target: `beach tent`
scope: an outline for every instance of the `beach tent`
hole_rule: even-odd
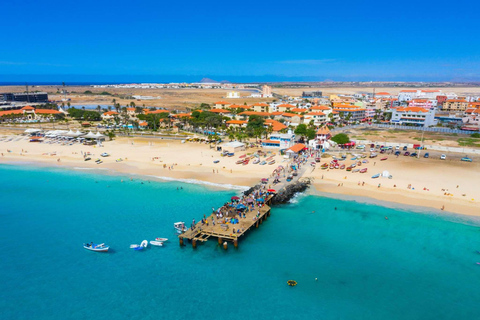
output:
[[[32,134],[37,133],[42,131],[42,129],[35,129],[31,128],[33,129],[26,129],[24,133]]]
[[[222,149],[225,150],[225,149],[232,150],[233,150],[233,152],[245,151],[245,143],[242,143],[237,141],[233,141],[231,142],[225,143],[222,145]]]
[[[95,139],[97,138],[95,134],[91,131],[86,135],[85,134],[84,138],[91,139]]]
[[[77,137],[84,135],[84,133],[83,133],[78,130],[75,132],[75,133]]]
[[[107,137],[99,132],[98,131],[95,135],[96,139],[99,140],[105,140],[105,137]]]
[[[386,169],[384,172],[383,170],[382,177],[385,177],[387,178],[391,175],[390,174]]]

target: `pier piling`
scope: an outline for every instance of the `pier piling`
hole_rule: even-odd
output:
[[[228,248],[228,244],[226,240],[223,244],[224,249],[227,250]]]
[[[197,242],[196,239],[192,239],[192,246],[195,250],[197,246]]]

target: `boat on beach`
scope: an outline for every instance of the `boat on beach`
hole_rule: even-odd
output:
[[[380,159],[380,161],[384,161],[388,159],[388,157],[384,157]]]
[[[368,169],[369,168],[364,168],[360,170],[360,173],[366,173]]]
[[[372,176],[372,179],[375,179],[380,177],[380,174],[375,174],[377,175]]]
[[[255,159],[253,162],[253,164],[257,164],[261,161],[259,159]]]
[[[271,165],[275,164],[275,160],[271,160],[271,161],[267,163],[270,165]]]
[[[264,165],[268,162],[264,161],[263,161],[259,164],[262,165]]]
[[[89,243],[84,243],[83,246],[86,249],[91,251],[100,252],[106,252],[109,250],[109,246],[104,244],[105,243],[100,244],[96,244],[92,243],[88,244]]]

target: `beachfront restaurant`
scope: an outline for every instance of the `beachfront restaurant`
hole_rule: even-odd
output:
[[[296,157],[297,156],[307,149],[308,148],[304,145],[306,144],[299,143],[287,149],[286,154],[290,158]]]

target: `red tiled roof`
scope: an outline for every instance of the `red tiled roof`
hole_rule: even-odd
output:
[[[215,104],[225,105],[229,104],[227,105],[233,104],[225,101],[217,101],[219,102],[215,102]]]
[[[287,128],[287,126],[280,122],[272,119],[267,119],[266,121],[265,119],[265,124],[266,124],[272,127],[273,131],[277,132]]]
[[[248,123],[247,121],[239,120],[230,120],[225,123],[230,124],[237,124],[242,125]]]
[[[318,135],[325,135],[330,134],[330,129],[329,131],[328,127],[321,127],[321,129],[320,127],[316,133]]]
[[[274,140],[263,140],[262,143],[276,144],[280,144],[280,141]]]
[[[4,111],[0,111],[0,116],[2,116],[12,114],[23,114],[23,111],[21,110],[8,110]]]
[[[109,111],[102,114],[106,116],[111,115],[118,115],[119,113],[115,111]]]
[[[216,113],[228,113],[232,112],[224,109],[212,109],[210,110],[209,111],[209,112]]]
[[[296,144],[288,149],[286,150],[290,150],[296,153],[298,153],[298,152],[303,150],[307,147],[303,144],[299,143],[300,144]]]
[[[256,103],[254,104],[253,105],[253,106],[257,106],[268,107],[269,105],[265,103]]]
[[[62,114],[62,112],[58,111],[59,110],[47,109],[36,109],[35,112],[37,114]]]
[[[36,109],[31,106],[26,106],[20,109],[23,110],[34,110]]]

